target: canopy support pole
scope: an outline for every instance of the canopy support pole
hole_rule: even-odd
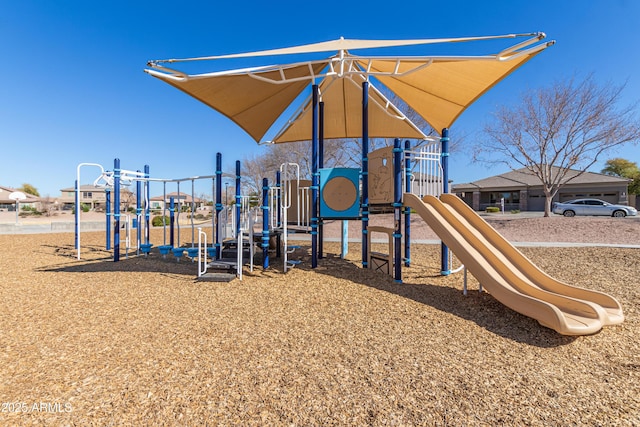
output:
[[[442,136],[440,140],[441,144],[441,149],[442,179],[443,183],[442,192],[444,194],[449,193],[448,176],[449,171],[448,169],[449,147],[449,128],[444,128],[441,134]],[[441,275],[449,275],[451,272],[449,266],[449,253],[448,248],[442,241],[441,246]]]
[[[368,160],[369,142],[368,115],[369,81],[362,82],[362,147],[362,200],[361,204],[362,212],[362,264],[363,268],[368,268],[368,241],[367,236],[368,232],[369,208],[368,181]]]
[[[311,267],[316,269],[318,262],[318,212],[319,180],[318,163],[319,159],[318,122],[318,85],[313,83],[312,88],[312,175],[312,183],[311,188],[312,192],[311,209],[311,228],[312,252]]]
[[[324,168],[324,102],[320,100],[319,105],[319,127],[318,131],[319,135],[319,159],[318,163],[320,169]],[[318,230],[319,234],[318,249],[318,255],[319,259],[323,259],[323,224],[323,220],[320,216]]]

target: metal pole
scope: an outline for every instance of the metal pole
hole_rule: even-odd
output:
[[[241,165],[240,161],[236,161],[236,192],[235,196],[236,206],[236,238],[238,242],[240,242],[239,238],[240,232],[241,198],[241,187],[240,189],[241,184],[240,165]],[[238,251],[242,251],[242,248],[238,247]]]
[[[281,180],[281,172],[277,170],[276,175],[276,199],[275,208],[277,212],[276,217],[276,228],[281,230],[282,224],[282,220],[281,216],[282,212],[281,203],[281,193],[282,189]],[[281,233],[277,233],[276,236],[277,241],[276,246],[276,257],[279,258],[281,257]]]
[[[150,243],[150,188],[149,181],[145,181],[146,192],[145,209],[145,243],[148,244]],[[150,178],[150,169],[149,165],[144,165],[144,174],[145,178]]]
[[[170,197],[170,206],[169,210],[170,216],[170,245],[172,248],[175,247],[174,233],[175,219],[175,202],[174,197]]]
[[[318,131],[319,135],[318,142],[319,140],[319,152],[318,165],[320,169],[324,168],[324,102],[320,101],[319,104],[319,127]],[[319,235],[318,248],[318,256],[321,260],[323,257],[323,222],[322,218],[319,218],[319,222],[318,231]]]
[[[222,155],[218,152],[216,155],[216,188],[215,195],[216,199],[215,204],[216,213],[215,226],[215,237],[216,259],[221,259],[220,227],[220,214],[223,208],[222,203],[221,197],[222,191]],[[225,204],[227,201],[225,199]]]
[[[401,240],[402,236],[401,231],[402,195],[402,158],[401,156],[403,152],[401,145],[400,139],[396,138],[394,142],[393,156],[394,158],[393,164],[394,172],[394,201],[393,205],[394,209],[394,231],[393,235],[394,239],[394,280],[398,283],[402,283],[402,277]]]
[[[405,266],[409,268],[411,261],[410,253],[411,217],[411,208],[405,206],[405,246],[404,250],[405,256]],[[410,141],[405,139],[405,192],[407,193],[411,192],[411,163],[410,158],[408,152],[410,149]]]
[[[442,176],[443,185],[442,189],[444,194],[449,193],[448,182],[448,178],[449,138],[449,133],[448,128],[443,128],[441,135],[441,160],[443,173]],[[449,275],[451,272],[449,268],[449,257],[448,248],[442,241],[441,246],[441,275]]]
[[[136,183],[136,224],[137,228],[136,233],[136,254],[140,254],[139,253],[141,242],[141,230],[142,226],[141,222],[142,212],[142,206],[141,202],[142,198],[142,181],[138,180]],[[142,171],[138,170],[136,171],[139,173]]]
[[[318,87],[315,83],[312,87],[312,183],[311,188],[312,192],[311,221],[311,230],[312,248],[311,267],[316,269],[318,261],[318,211],[319,189],[319,180],[318,163],[319,159],[318,122]]]
[[[362,263],[364,269],[368,267],[367,255],[368,253],[368,244],[367,240],[369,213],[368,176],[368,153],[369,149],[368,114],[368,97],[369,83],[366,81],[362,83],[362,142],[362,200],[361,204],[362,212]]]
[[[114,161],[114,214],[115,221],[114,224],[114,262],[118,262],[120,257],[120,188],[120,180],[121,174],[120,163],[120,159],[116,158]]]
[[[269,257],[268,253],[269,245],[269,187],[267,178],[263,178],[262,194],[263,204],[262,208],[263,212],[263,223],[262,238],[263,260],[263,269],[267,269],[269,266]]]
[[[105,199],[106,207],[105,205],[106,228],[106,245],[105,243],[106,250],[111,250],[111,214],[111,189],[105,187]]]

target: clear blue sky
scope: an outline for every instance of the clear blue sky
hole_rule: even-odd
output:
[[[0,74],[0,139],[1,152],[0,185],[16,187],[28,182],[36,187],[42,195],[59,196],[59,189],[73,186],[79,162],[96,162],[112,170],[114,157],[121,158],[121,168],[135,170],[150,164],[152,177],[177,178],[214,173],[215,152],[222,151],[226,170],[231,173],[234,161],[259,148],[248,135],[228,119],[194,99],[143,72],[147,60],[233,53],[345,38],[378,39],[427,38],[492,35],[543,31],[556,43],[506,79],[467,110],[451,128],[451,138],[464,133],[469,144],[480,134],[489,114],[498,104],[512,104],[525,89],[542,87],[558,79],[591,73],[601,82],[628,83],[623,102],[627,104],[640,100],[640,1],[632,0],[455,1],[355,2],[244,1],[240,2],[194,1],[66,1],[0,0],[0,52],[3,58]],[[507,171],[470,164],[469,155],[464,149],[450,158],[451,177],[456,183],[467,182]],[[618,156],[640,163],[640,147],[627,146],[607,157]],[[83,184],[93,180],[96,170],[83,168]]]

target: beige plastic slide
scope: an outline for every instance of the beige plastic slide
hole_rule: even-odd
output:
[[[621,309],[617,318],[611,303],[615,299],[599,297],[598,301],[606,302],[607,309],[595,302],[558,293],[548,289],[554,287],[546,283],[544,288],[531,279],[535,274],[523,271],[513,263],[502,244],[494,244],[481,233],[450,205],[447,206],[433,196],[427,196],[422,200],[412,194],[404,193],[404,205],[411,207],[422,217],[446,245],[450,247],[468,269],[496,299],[515,311],[535,319],[541,324],[565,335],[585,335],[597,332],[606,324],[617,323],[622,320]],[[556,290],[561,291],[565,288],[560,286]],[[512,246],[503,239],[507,246]],[[594,293],[601,296],[605,294]]]
[[[467,222],[467,226],[479,233],[504,254],[511,262],[517,268],[539,287],[546,290],[567,296],[593,302],[604,308],[607,314],[605,325],[621,324],[624,320],[622,308],[619,302],[611,296],[602,292],[587,289],[574,286],[561,282],[542,271],[462,200],[453,194],[442,194],[439,200],[457,212]]]

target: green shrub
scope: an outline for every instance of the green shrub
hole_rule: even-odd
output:
[[[485,211],[488,213],[496,213],[500,212],[500,208],[494,206],[490,206],[485,209]]]
[[[510,213],[513,214],[519,214],[521,211],[518,209],[513,209],[515,210],[511,210]]]
[[[152,219],[152,226],[160,226],[169,225],[170,223],[170,218],[167,216],[154,216]]]
[[[89,212],[90,208],[90,205],[85,203],[81,203],[81,206],[82,212]]]

